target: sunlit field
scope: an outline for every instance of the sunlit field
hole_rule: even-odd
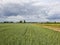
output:
[[[58,31],[54,31],[53,29],[45,28],[40,24],[0,24],[0,45],[60,45],[60,32]],[[56,26],[60,27],[60,24],[52,24],[54,25],[50,24],[44,24],[45,27],[46,25],[48,26],[52,26],[55,27],[53,26],[58,27]]]
[[[45,28],[51,29],[55,31],[57,31],[60,32],[60,24],[38,24],[40,26],[44,27]],[[37,25],[37,24],[36,24]]]

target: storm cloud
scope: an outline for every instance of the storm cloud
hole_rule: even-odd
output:
[[[13,1],[15,0],[8,0],[10,1],[6,0],[8,1],[2,0],[4,1],[0,1],[0,21],[17,21],[21,20],[34,21],[35,23],[35,21],[39,22],[44,21],[55,21],[59,20],[60,22],[59,18],[60,20],[60,12],[59,8],[60,10],[60,5],[59,0],[55,1],[57,0],[51,1],[49,0],[47,4],[46,1],[42,0],[41,1],[37,0],[30,0],[32,1],[28,0],[26,1],[22,0],[24,1],[20,0],[22,1],[17,0]]]

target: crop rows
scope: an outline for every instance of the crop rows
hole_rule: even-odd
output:
[[[60,45],[60,32],[57,32],[46,28],[40,27],[36,25],[30,24],[0,24],[0,45]]]

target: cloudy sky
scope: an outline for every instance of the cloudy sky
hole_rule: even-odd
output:
[[[35,22],[37,21],[38,22],[53,21],[60,21],[60,0],[0,0],[0,22],[5,21],[16,21],[14,22],[18,21],[23,20]]]

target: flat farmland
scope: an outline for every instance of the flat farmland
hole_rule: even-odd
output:
[[[60,32],[60,24],[41,24],[41,26],[43,26],[45,28],[52,29],[52,30]]]
[[[45,28],[40,24],[39,25],[37,24],[0,24],[0,45],[60,45],[60,32],[58,31],[54,31],[53,29]],[[45,26],[45,25],[44,24],[44,26]],[[56,26],[56,25],[55,24],[55,26]],[[59,26],[58,25],[58,27],[59,27]]]

